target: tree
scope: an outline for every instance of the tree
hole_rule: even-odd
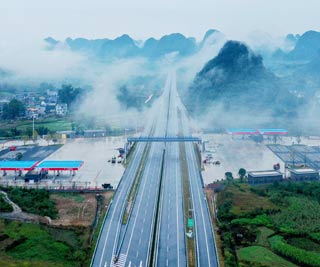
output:
[[[62,87],[58,92],[58,100],[60,103],[64,103],[68,105],[69,108],[71,103],[72,104],[80,94],[81,90],[80,88],[75,88],[71,85],[62,85]]]
[[[28,135],[24,135],[23,134],[22,139],[24,143],[25,146],[28,140],[29,140],[29,136]]]
[[[2,118],[6,120],[16,119],[17,118],[24,115],[25,113],[25,108],[24,104],[20,101],[16,99],[12,99],[8,104],[4,104]]]
[[[43,126],[40,126],[36,129],[38,133],[41,137],[43,135],[47,135],[49,133],[49,129],[48,128]]]
[[[226,178],[228,182],[233,180],[233,177],[232,172],[226,172],[225,174],[225,178]]]
[[[45,137],[46,142],[47,140],[48,146],[50,142],[50,141],[52,138],[51,134],[49,132]]]
[[[240,178],[241,184],[243,182],[243,178],[244,178],[246,174],[246,170],[244,168],[240,168],[238,172],[238,174]]]
[[[35,142],[39,137],[39,135],[37,131],[35,130],[34,129],[33,138],[33,142]]]

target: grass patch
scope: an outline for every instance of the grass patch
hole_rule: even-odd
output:
[[[45,119],[41,120],[41,119],[35,121],[35,128],[42,127],[48,128],[49,130],[53,132],[60,131],[71,130],[72,128],[72,123],[68,121],[60,119]],[[32,127],[32,120],[28,121],[24,121],[20,122],[15,127],[19,130],[24,130],[29,127]]]
[[[30,189],[14,187],[7,188],[2,188],[2,190],[7,192],[9,198],[20,207],[23,211],[43,216],[48,216],[51,218],[55,219],[58,213],[57,208],[56,210],[55,204],[50,198],[50,193],[43,189]]]
[[[55,194],[59,197],[71,199],[78,203],[83,203],[85,200],[84,196],[80,195],[82,194],[76,193],[57,193]]]
[[[0,192],[0,212],[12,212],[13,210],[12,206],[3,199],[3,196]]]
[[[256,241],[257,244],[261,246],[268,247],[269,245],[268,241],[268,237],[274,234],[275,232],[272,230],[266,227],[259,227],[258,229],[258,233]]]
[[[87,242],[82,239],[81,235],[85,234],[86,230],[82,229],[72,230],[57,228],[52,228],[45,226],[36,224],[11,221],[0,220],[0,234],[6,237],[0,241],[0,262],[4,259],[10,260],[7,265],[0,265],[3,266],[67,266],[81,266],[81,262],[87,257]]]
[[[298,267],[298,266],[282,258],[275,254],[271,251],[263,247],[259,246],[251,246],[249,247],[242,248],[238,251],[238,255],[241,260],[246,262],[259,264],[263,264],[263,266],[278,267]],[[256,266],[260,266],[262,265],[258,265]]]
[[[188,212],[190,196],[189,179],[187,164],[185,147],[184,143],[180,143],[180,147],[181,169],[182,174],[183,192],[184,214],[185,220],[185,224],[186,222],[185,228],[188,229],[187,225],[187,221],[189,217],[189,210]],[[187,253],[188,267],[192,267],[196,266],[196,259],[195,242],[194,238],[190,238],[186,237],[187,249]]]
[[[277,208],[275,204],[271,202],[268,198],[260,196],[254,193],[250,190],[250,186],[247,184],[230,183],[232,184],[228,184],[223,192],[219,193],[218,204],[219,206],[223,204],[226,200],[230,200],[233,204],[231,208],[231,213],[232,213],[238,216],[243,215],[247,213],[253,212],[258,209],[262,209],[266,210],[273,209]]]
[[[276,214],[272,216],[274,223],[282,232],[290,233],[303,234],[307,234],[311,232],[320,232],[320,205],[318,201],[312,200],[305,197],[288,197],[287,200],[289,204],[288,208],[283,208],[281,212]]]

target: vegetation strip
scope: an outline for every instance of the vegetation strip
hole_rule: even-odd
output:
[[[283,237],[282,237],[278,235],[271,237],[269,240],[271,248],[281,255],[282,255],[290,259],[300,265],[304,265],[312,267],[320,267],[320,254],[295,247],[285,242]]]
[[[220,267],[224,267],[225,265],[222,250],[223,252],[222,248],[223,244],[222,243],[219,235],[218,234],[219,229],[216,220],[215,213],[214,208],[215,210],[214,203],[214,194],[212,190],[208,189],[205,192],[207,200],[207,202],[209,206],[209,210],[211,218],[212,227],[214,230],[213,232],[215,236],[217,251],[218,260],[220,265]]]
[[[90,251],[90,259],[88,256],[87,260],[88,262],[87,266],[89,266],[89,260],[90,262],[90,266],[92,266],[93,259],[93,255],[95,254],[97,248],[97,244],[101,236],[102,229],[108,214],[112,202],[112,198],[111,198],[107,205],[107,208],[103,210],[102,215],[100,216],[96,227],[91,238]]]
[[[187,224],[189,216],[189,209],[190,197],[189,178],[187,166],[186,157],[185,145],[184,143],[180,143],[180,148],[181,168],[183,180],[183,195],[184,211],[185,229],[189,229]],[[188,237],[187,237],[186,241],[187,251],[187,258],[188,266],[191,267],[195,267],[196,265],[196,260],[195,243],[194,234],[192,238]]]
[[[150,150],[150,144],[147,144],[144,150],[140,165],[138,170],[134,179],[134,182],[130,191],[126,206],[125,213],[124,211],[122,222],[124,225],[127,224],[133,205],[140,182],[146,165],[146,160]]]

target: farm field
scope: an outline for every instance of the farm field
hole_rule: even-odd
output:
[[[43,190],[12,188],[6,190],[9,198],[19,205],[22,211],[16,211],[11,213],[7,210],[0,210],[0,266],[18,267],[23,266],[73,267],[82,266],[86,266],[89,264],[99,229],[96,225],[101,224],[108,205],[112,197],[112,192],[102,193],[99,202],[95,193],[88,193],[84,194],[76,193],[49,193]],[[39,203],[35,206],[31,204],[35,202]],[[28,218],[28,223],[22,222]],[[11,219],[3,219],[8,217],[8,213]],[[96,213],[98,207],[99,213]],[[50,218],[42,216],[49,216]]]
[[[281,266],[285,267],[300,266],[306,266],[315,267],[320,266],[320,198],[318,193],[320,189],[320,183],[286,183],[274,184],[252,187],[237,180],[225,183],[225,188],[217,194],[216,201],[219,231],[223,249],[223,254],[225,258],[225,266]]]

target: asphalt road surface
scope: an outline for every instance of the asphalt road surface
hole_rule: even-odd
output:
[[[182,175],[181,171],[180,154],[180,147],[178,143],[173,143],[167,142],[166,147],[164,166],[163,181],[160,210],[157,246],[156,263],[155,265],[160,267],[175,266],[187,266],[185,234],[185,225],[183,209]],[[170,86],[169,116],[167,131],[167,136],[177,136],[179,132],[178,125],[179,125],[178,121],[177,96],[175,78],[173,75]]]
[[[187,266],[187,261],[185,239],[185,226],[183,210],[182,183],[179,143],[150,143],[150,148],[132,207],[132,211],[126,225],[121,224],[129,193],[141,161],[145,146],[142,142],[138,145],[130,164],[123,176],[115,194],[113,201],[106,216],[99,238],[91,266],[108,267],[147,267],[152,265],[151,258],[155,266]],[[193,144],[189,143],[186,148],[188,171],[190,181],[192,201],[194,209],[194,219],[195,239],[197,251],[197,266],[209,267],[218,266],[214,238],[208,208],[203,190],[201,177],[197,163]],[[177,109],[182,110],[183,128],[184,135],[189,135],[187,117],[183,106],[177,94],[175,76],[174,74],[170,74],[167,79],[163,94],[157,105],[153,136],[172,136],[178,133],[178,120]],[[114,261],[116,255],[118,260]]]

